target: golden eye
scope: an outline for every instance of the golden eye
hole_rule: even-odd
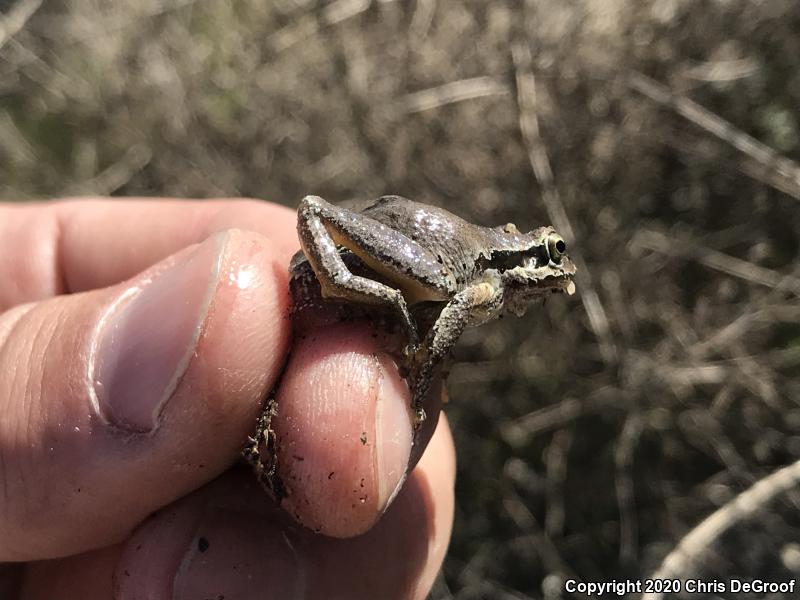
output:
[[[566,251],[566,243],[560,235],[553,233],[548,237],[547,244],[548,252],[550,259],[554,262],[558,263]]]

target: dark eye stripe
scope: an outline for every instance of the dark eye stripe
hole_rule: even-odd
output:
[[[497,269],[501,272],[512,269],[523,264],[523,260],[525,259],[525,255],[523,252],[515,251],[494,251],[485,268],[492,268]]]

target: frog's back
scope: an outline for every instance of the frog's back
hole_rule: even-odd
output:
[[[470,280],[474,274],[476,260],[485,244],[483,230],[444,209],[417,202],[398,196],[383,196],[363,210],[363,214],[405,235],[421,246],[435,254],[441,263],[448,267],[458,280],[464,282]]]
[[[378,221],[397,231],[401,232],[419,243],[424,242],[425,236],[429,237],[439,231],[446,231],[453,232],[457,229],[470,228],[474,226],[459,217],[443,209],[415,201],[399,196],[392,195],[381,197],[360,212],[365,215]]]

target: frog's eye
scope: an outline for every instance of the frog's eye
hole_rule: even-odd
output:
[[[554,233],[549,235],[547,241],[547,247],[550,260],[557,263],[566,252],[566,243],[560,235]]]
[[[519,230],[518,229],[514,223],[508,223],[504,226],[503,227],[503,231],[508,234],[519,234]]]

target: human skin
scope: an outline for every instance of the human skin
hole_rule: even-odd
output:
[[[316,328],[309,322],[293,340],[286,265],[297,246],[294,212],[269,203],[240,200],[193,201],[86,199],[0,207],[0,563],[0,597],[43,598],[424,598],[442,562],[452,528],[454,452],[446,420],[432,418],[412,451],[408,390],[396,370],[383,335],[358,322]],[[292,351],[277,393],[280,411],[275,423],[282,441],[279,459],[291,494],[279,509],[237,462],[244,439],[251,432],[264,400]],[[408,465],[415,463],[429,437],[426,450],[406,479]]]

